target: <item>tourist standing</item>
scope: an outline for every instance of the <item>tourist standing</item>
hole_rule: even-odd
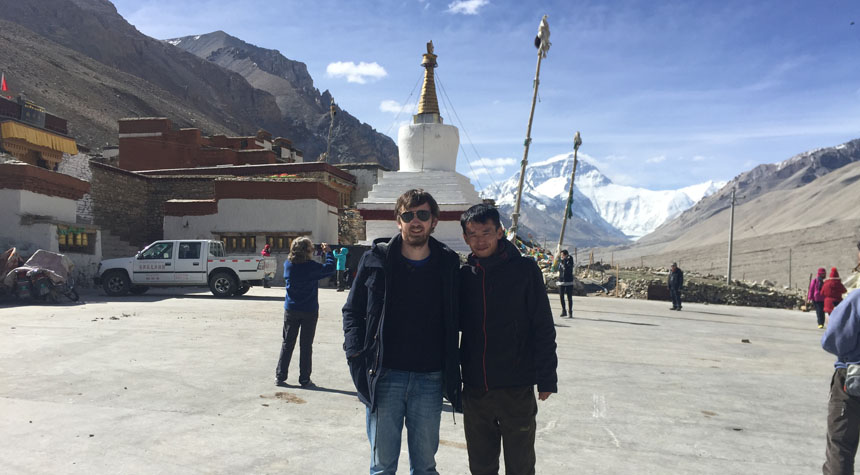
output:
[[[283,333],[283,340],[276,372],[276,385],[282,385],[287,378],[291,358],[299,332],[300,336],[299,384],[303,387],[313,386],[310,378],[312,369],[312,348],[318,317],[318,288],[319,280],[331,276],[335,270],[334,258],[327,243],[321,243],[321,249],[325,256],[325,265],[312,260],[314,244],[307,237],[299,237],[294,240],[290,248],[290,252],[284,265],[284,274],[286,291]]]
[[[273,280],[274,274],[265,273],[263,279],[263,288],[270,288],[270,281]],[[261,257],[271,257],[271,249],[269,244],[267,242],[264,246],[261,252]]]
[[[815,309],[819,329],[824,328],[825,319],[824,306],[824,301],[825,299],[821,292],[825,278],[826,272],[824,267],[818,269],[816,277],[811,280],[808,291],[807,300],[811,302]]]
[[[455,410],[459,408],[460,393],[458,307],[458,287],[459,255],[430,236],[438,222],[439,208],[432,196],[424,190],[412,189],[398,197],[394,211],[399,233],[392,238],[375,240],[372,248],[363,255],[343,311],[344,349],[359,399],[366,405],[366,429],[371,449],[370,474],[392,474],[396,472],[400,452],[402,428],[406,425],[411,474],[437,474],[435,456],[438,448],[443,392]]]
[[[347,247],[343,247],[339,250],[335,250],[333,253],[337,261],[336,263],[337,279],[337,292],[341,292],[344,291],[344,283],[345,285],[344,273],[346,266],[347,255],[349,251]]]
[[[574,259],[569,254],[568,250],[561,250],[560,255],[558,269],[559,273],[558,284],[559,294],[562,308],[561,317],[568,316],[565,306],[565,294],[567,297],[567,306],[570,310],[570,318],[573,318],[573,309],[572,302],[574,275]]]
[[[681,298],[681,291],[683,287],[683,272],[677,265],[677,263],[673,263],[671,266],[668,278],[668,287],[673,306],[672,305],[671,310],[676,310],[680,311],[682,307]]]
[[[463,393],[464,430],[471,474],[498,474],[500,450],[504,446],[505,473],[510,474],[534,474],[536,462],[535,449],[537,402],[535,396],[535,384],[541,402],[557,391],[557,375],[556,334],[542,273],[534,260],[524,256],[505,238],[497,209],[484,203],[470,208],[461,216],[464,239],[471,249],[467,264],[461,268],[460,316],[462,333],[461,356],[464,386]]]
[[[860,439],[860,383],[855,380],[860,376],[852,370],[850,378],[848,367],[860,364],[860,306],[860,291],[854,291],[832,311],[827,327],[821,341],[823,349],[837,356],[834,373],[831,380],[830,397],[828,405],[826,460],[823,466],[823,475],[854,474],[854,460]],[[860,252],[858,252],[858,265],[860,265]],[[831,278],[824,282],[826,287]]]
[[[844,295],[847,291],[847,290],[842,283],[836,267],[832,267],[831,269],[829,278],[825,280],[822,286],[821,293],[824,298],[824,310],[827,314],[831,314],[836,306],[841,302],[843,293]]]

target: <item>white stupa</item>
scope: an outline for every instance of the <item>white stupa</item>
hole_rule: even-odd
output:
[[[361,244],[370,244],[376,238],[393,236],[398,233],[394,212],[394,206],[399,196],[409,189],[422,188],[432,195],[440,207],[440,219],[433,236],[455,250],[468,252],[469,248],[463,241],[459,220],[463,211],[482,201],[469,179],[456,171],[456,163],[459,146],[459,133],[456,127],[444,124],[439,110],[435,87],[434,69],[437,65],[432,43],[428,42],[422,65],[426,70],[417,114],[413,116],[413,123],[402,126],[399,130],[398,140],[400,171],[385,172],[366,197],[357,207],[366,223],[366,240]]]

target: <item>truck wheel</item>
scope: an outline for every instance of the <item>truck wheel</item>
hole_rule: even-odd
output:
[[[245,294],[250,290],[251,286],[243,283],[236,291],[235,294],[236,296],[240,296]]]
[[[127,294],[131,288],[129,277],[125,272],[118,270],[112,270],[105,273],[102,278],[103,284],[103,288],[107,295],[112,296],[123,296]]]
[[[130,287],[130,293],[134,295],[141,295],[145,293],[149,290],[148,286],[137,285]]]
[[[235,294],[238,287],[236,280],[231,274],[223,271],[217,271],[210,277],[209,284],[210,290],[215,297],[222,298],[230,297]]]

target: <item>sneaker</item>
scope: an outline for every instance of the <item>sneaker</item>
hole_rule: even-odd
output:
[[[314,382],[309,379],[310,380],[304,381],[306,382],[299,381],[299,383],[302,387],[304,389],[313,389],[317,387],[317,386]]]
[[[678,310],[678,307],[671,307],[670,310]]]
[[[276,378],[275,383],[276,386],[285,386],[285,379]]]
[[[818,326],[819,329],[823,329],[824,327],[824,325],[820,324]]]
[[[563,317],[567,316],[566,310],[565,312],[564,309],[560,316]]]

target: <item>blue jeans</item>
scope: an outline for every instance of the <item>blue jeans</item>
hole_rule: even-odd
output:
[[[401,444],[401,434],[405,419],[410,465],[410,474],[430,474],[437,475],[435,457],[439,442],[439,433],[442,405],[442,372],[420,373],[383,368],[377,384],[375,394],[376,408],[372,413],[369,407],[366,414],[366,424],[368,437],[371,447],[371,461],[370,474],[375,475],[396,473]]]

